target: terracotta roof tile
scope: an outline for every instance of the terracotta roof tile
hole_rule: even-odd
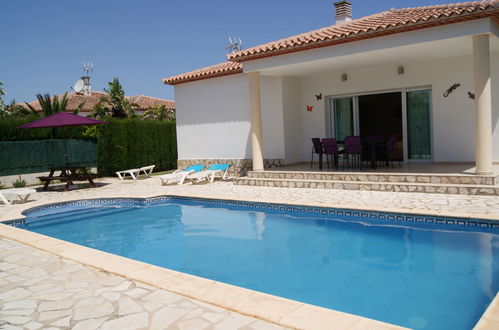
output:
[[[399,9],[394,9],[361,18],[339,25],[334,25],[298,35],[286,38],[236,52],[227,56],[229,61],[163,79],[163,83],[173,85],[198,80],[239,73],[243,72],[242,63],[237,63],[258,58],[273,56],[315,48],[324,47],[358,40],[430,27],[486,17],[492,17],[499,23],[499,0],[491,0],[430,6]]]
[[[82,103],[84,104],[80,111],[85,112],[90,112],[96,104],[100,101],[101,97],[108,95],[107,93],[99,91],[92,91],[90,95],[86,95],[73,92],[68,93],[67,96],[68,100],[67,109],[68,112],[72,112]],[[170,100],[162,99],[148,96],[140,95],[135,96],[126,96],[130,101],[138,105],[134,110],[147,110],[149,106],[158,104],[165,105],[169,109],[175,109],[175,102]],[[41,111],[41,107],[38,101],[33,101],[28,103],[38,111]],[[58,96],[59,100],[62,98],[63,94]],[[23,102],[19,105],[25,106]]]
[[[222,76],[227,75],[234,74],[242,72],[242,64],[234,62],[228,61],[222,63],[185,73],[177,75],[163,79],[164,84],[174,85],[191,81]]]
[[[175,102],[171,100],[163,99],[149,96],[141,95],[137,95],[135,96],[131,96],[127,97],[130,101],[138,106],[134,109],[141,110],[147,110],[150,106],[159,105],[163,105],[168,109],[176,110],[175,109]]]
[[[361,39],[378,37],[384,35],[403,32],[486,17],[499,17],[499,0],[491,0],[420,7],[401,9],[394,9],[358,19],[339,25],[334,25],[316,30],[236,52],[227,56],[229,60],[240,62],[264,57],[273,56],[314,48],[330,46],[336,44],[354,41]]]

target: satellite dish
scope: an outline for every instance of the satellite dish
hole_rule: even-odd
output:
[[[73,90],[77,93],[81,92],[83,90],[84,86],[84,81],[81,79],[77,81],[74,85]]]

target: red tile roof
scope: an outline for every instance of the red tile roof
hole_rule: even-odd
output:
[[[400,9],[394,9],[354,20],[338,25],[334,25],[265,44],[247,49],[228,55],[228,60],[242,62],[259,58],[273,56],[316,48],[331,46],[337,44],[415,30],[487,17],[499,17],[499,0],[481,1]]]
[[[150,106],[159,105],[164,105],[167,109],[174,110],[175,110],[175,102],[171,100],[163,99],[149,96],[141,95],[137,95],[135,96],[131,96],[127,97],[130,101],[131,103],[136,104],[135,110],[147,110]]]
[[[80,111],[85,112],[90,112],[103,96],[107,96],[107,93],[99,91],[92,91],[90,95],[86,95],[73,92],[67,94],[68,103],[67,104],[67,111],[70,112],[74,111],[83,102],[83,106]],[[169,109],[175,109],[175,102],[170,100],[141,95],[135,96],[126,96],[131,102],[138,105],[133,109],[138,110],[147,110],[150,106],[159,104],[164,105]],[[41,107],[38,101],[33,101],[28,103],[34,107],[36,111],[41,111]],[[57,97],[61,100],[63,95],[63,93]],[[23,102],[19,105],[25,106]]]
[[[187,82],[192,81],[210,78],[222,76],[239,73],[243,73],[242,64],[234,62],[229,61],[221,63],[193,71],[177,75],[163,79],[164,84],[174,85]]]
[[[338,25],[334,25],[247,49],[227,55],[229,61],[208,67],[163,79],[163,83],[171,85],[243,72],[242,63],[237,63],[260,58],[274,56],[316,48],[325,47],[354,41],[438,26],[487,17],[491,17],[499,22],[499,0],[491,0],[420,7],[401,9],[394,9],[354,20]]]
[[[67,111],[72,111],[76,109],[79,105],[83,103],[83,107],[80,110],[84,112],[88,112],[92,110],[94,106],[98,103],[101,97],[102,97],[108,94],[103,92],[97,91],[92,91],[90,95],[86,95],[73,92],[69,92],[67,95]],[[40,103],[36,100],[28,103],[37,111],[41,111]],[[63,94],[58,95],[59,102],[62,98]],[[23,103],[19,105],[24,105]]]

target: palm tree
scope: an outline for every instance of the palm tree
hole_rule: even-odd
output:
[[[61,112],[65,112],[67,107],[67,93],[64,93],[60,101],[57,95],[52,97],[51,98],[50,94],[37,94],[36,96],[41,107],[43,113],[45,117]],[[34,113],[36,113],[36,109],[31,105],[29,103],[25,103],[28,108]]]
[[[148,110],[143,114],[143,119],[150,119],[158,121],[171,121],[175,120],[175,114],[174,110],[170,109],[167,109],[165,105],[153,105],[155,106],[150,106]]]
[[[90,117],[97,118],[104,118],[108,117],[119,118],[135,118],[136,116],[134,109],[136,105],[132,103],[125,97],[125,93],[122,86],[119,81],[118,77],[114,77],[112,81],[108,83],[109,89],[103,89],[108,94],[102,97],[101,97],[98,103],[93,107]]]

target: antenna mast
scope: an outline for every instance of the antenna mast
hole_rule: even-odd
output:
[[[93,63],[89,62],[84,62],[83,65],[84,76],[80,78],[83,80],[84,84],[83,91],[84,95],[90,95],[91,93],[90,74],[92,71],[93,73]]]
[[[229,46],[224,49],[229,49],[231,53],[234,53],[239,51],[242,50],[242,42],[240,38],[234,37],[229,37],[229,42],[230,42]]]

